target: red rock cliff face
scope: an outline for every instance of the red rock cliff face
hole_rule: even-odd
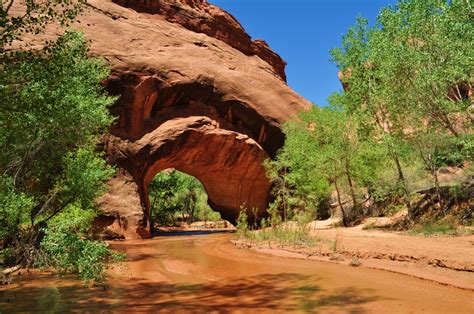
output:
[[[170,22],[179,24],[190,30],[199,33],[203,33],[207,35],[223,41],[229,45],[250,56],[254,55],[258,56],[272,66],[273,70],[282,80],[286,81],[285,67],[286,63],[279,55],[272,51],[265,41],[261,40],[252,41],[250,37],[245,31],[241,24],[230,14],[220,8],[210,4],[205,0],[112,0],[116,3],[126,7],[132,8],[138,12],[147,13],[151,15],[155,18],[165,19]]]
[[[281,124],[295,117],[299,111],[309,109],[311,104],[291,90],[284,81],[284,62],[262,41],[252,42],[239,23],[227,13],[203,1],[154,0],[134,1],[88,0],[88,11],[74,27],[82,31],[91,42],[91,54],[105,59],[110,65],[112,73],[106,84],[108,91],[120,98],[111,110],[118,119],[108,135],[103,136],[103,148],[110,163],[117,165],[118,173],[109,183],[110,190],[98,201],[103,213],[100,224],[116,235],[128,238],[150,237],[148,185],[157,173],[167,168],[174,168],[193,175],[202,182],[208,194],[208,203],[226,219],[235,221],[243,205],[251,215],[251,208],[258,208],[260,217],[265,213],[271,186],[262,163],[265,159],[273,157],[284,142]],[[60,28],[54,28],[51,33],[61,33]]]

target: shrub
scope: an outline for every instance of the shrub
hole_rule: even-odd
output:
[[[349,266],[357,267],[361,265],[362,264],[359,258],[354,256],[353,258],[352,256],[351,263],[350,261]]]
[[[0,177],[0,242],[8,241],[8,238],[14,236],[18,235],[18,231],[22,224],[28,221],[29,217],[29,211],[33,206],[34,202],[32,198],[23,193],[16,192],[10,179],[4,177]]]
[[[41,243],[41,247],[42,253],[37,265],[51,267],[59,271],[60,274],[73,273],[77,273],[82,280],[100,283],[104,280],[108,262],[121,260],[125,256],[112,252],[106,243],[82,238],[78,234],[63,230],[50,229],[45,231],[46,235]]]
[[[107,243],[88,239],[87,236],[91,230],[92,223],[97,214],[96,210],[92,208],[84,209],[76,205],[72,205],[51,220],[47,228],[43,230],[45,235],[41,242],[36,263],[37,266],[50,267],[56,270],[61,274],[72,273],[78,274],[79,278],[86,281],[102,282],[104,281],[108,262],[118,261],[123,259],[125,255],[116,253],[109,248]]]
[[[448,221],[445,220],[441,221],[429,221],[416,226],[409,232],[412,234],[422,234],[426,236],[435,235],[457,235],[458,231],[455,225]]]
[[[270,207],[269,212],[271,216],[267,219],[263,218],[260,223],[261,230],[250,230],[248,223],[248,217],[245,210],[241,211],[237,220],[237,235],[241,238],[245,238],[251,241],[262,242],[266,242],[270,243],[274,242],[280,245],[311,245],[315,239],[310,235],[310,231],[308,227],[308,223],[312,217],[307,213],[301,212],[294,213],[292,220],[283,221],[274,207]]]
[[[242,238],[245,238],[249,236],[248,216],[245,210],[241,209],[237,221],[236,229],[237,227],[237,235]]]

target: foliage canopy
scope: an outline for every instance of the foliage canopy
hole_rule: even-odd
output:
[[[442,205],[438,172],[442,166],[463,166],[465,162],[473,162],[473,115],[474,53],[474,12],[468,1],[458,0],[401,0],[396,4],[383,9],[378,16],[376,25],[370,26],[364,17],[357,17],[356,23],[342,38],[341,46],[331,50],[331,59],[339,68],[344,91],[330,96],[328,108],[313,108],[310,112],[302,113],[298,122],[289,122],[284,129],[287,140],[276,161],[270,163],[269,174],[275,181],[277,186],[285,186],[277,182],[285,182],[288,191],[277,196],[276,200],[293,208],[312,207],[334,190],[344,217],[347,207],[340,195],[348,195],[353,212],[361,214],[360,205],[371,199],[375,202],[392,198],[403,201],[406,207],[411,208],[409,193],[416,187],[411,178],[413,165],[422,164],[422,170],[432,176],[432,183],[438,192],[438,202]],[[396,175],[396,183],[392,183],[392,175],[387,172],[391,167]],[[295,196],[304,204],[295,206]]]
[[[49,238],[63,234],[50,225],[58,215],[73,208],[79,208],[85,212],[95,211],[94,199],[105,191],[105,182],[114,172],[97,151],[95,146],[99,135],[107,129],[113,121],[108,109],[115,99],[106,95],[99,82],[108,77],[109,71],[104,61],[87,57],[88,45],[81,33],[69,30],[55,41],[47,43],[43,49],[7,55],[2,59],[0,81],[0,98],[2,102],[0,109],[0,198],[3,202],[0,214],[1,243],[3,247],[11,251],[10,262],[32,263],[40,247],[39,243],[45,231]]]

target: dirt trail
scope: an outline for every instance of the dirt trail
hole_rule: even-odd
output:
[[[80,282],[69,278],[59,278],[43,273],[32,273],[15,278],[12,285],[0,288],[0,312],[26,312],[39,311],[48,312],[89,311],[94,312],[108,310],[116,312],[238,312],[286,312],[365,313],[471,313],[474,306],[474,292],[454,288],[384,271],[314,261],[277,257],[239,248],[229,242],[234,235],[226,234],[167,237],[135,241],[113,242],[112,247],[129,255],[126,263],[112,267],[107,287],[84,288]]]

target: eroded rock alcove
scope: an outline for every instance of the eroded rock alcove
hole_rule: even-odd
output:
[[[103,145],[109,161],[120,170],[109,183],[110,191],[99,200],[103,213],[100,222],[112,232],[127,238],[146,237],[150,236],[148,186],[157,173],[167,168],[174,168],[194,176],[202,182],[208,194],[210,206],[228,220],[235,221],[242,206],[264,212],[268,202],[270,186],[262,164],[265,159],[274,157],[285,140],[280,125],[295,117],[299,111],[307,109],[312,105],[286,86],[284,69],[286,63],[261,40],[252,41],[234,17],[204,0],[135,0],[121,1],[88,0],[89,10],[76,27],[80,28],[91,41],[91,52],[106,59],[112,67],[110,79],[105,83],[110,93],[120,97],[111,111],[118,118],[110,133],[103,138]]]

